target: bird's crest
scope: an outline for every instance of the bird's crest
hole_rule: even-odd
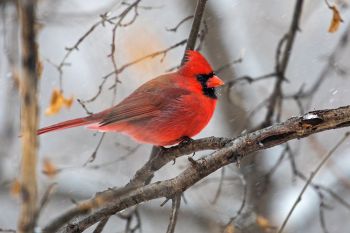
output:
[[[180,67],[179,72],[186,75],[190,75],[207,74],[213,72],[212,68],[208,62],[204,57],[204,56],[197,51],[191,50],[187,50],[185,56],[185,63]]]

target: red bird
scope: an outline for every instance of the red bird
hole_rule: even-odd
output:
[[[186,52],[186,61],[177,72],[162,75],[147,82],[141,86],[117,105],[101,112],[86,117],[69,120],[37,130],[38,135],[52,131],[81,126],[87,126],[87,128],[105,132],[118,132],[126,134],[141,143],[146,143],[158,146],[163,146],[175,144],[192,137],[197,134],[207,125],[213,114],[216,105],[217,97],[215,92],[215,88],[224,84],[222,80],[215,75],[211,67],[207,61],[199,52],[190,50]]]

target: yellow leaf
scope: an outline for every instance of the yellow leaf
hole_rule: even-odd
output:
[[[258,215],[256,219],[256,221],[257,225],[258,225],[265,231],[267,231],[275,229],[276,227],[272,225],[271,224],[268,219],[262,216]]]
[[[234,233],[235,232],[235,228],[233,224],[230,224],[226,226],[224,230],[224,233]]]
[[[261,216],[257,216],[257,217],[256,221],[258,225],[262,228],[266,228],[270,226],[270,223],[269,222],[265,217]]]
[[[73,101],[73,97],[69,98],[65,98],[63,95],[63,93],[57,89],[54,89],[51,95],[50,106],[45,110],[45,114],[48,115],[54,115],[58,113],[64,106],[68,108],[70,108],[72,105]]]
[[[332,33],[336,32],[339,28],[341,22],[343,22],[342,18],[341,17],[340,13],[336,6],[335,5],[333,6],[328,7],[332,10],[333,14],[333,15],[330,26],[329,27],[328,32]]]
[[[45,158],[43,162],[43,165],[42,172],[46,175],[51,178],[55,176],[59,171],[59,169],[57,169],[57,168],[49,159]]]
[[[19,195],[21,190],[21,186],[19,181],[16,177],[16,180],[15,178],[11,184],[10,191],[11,196],[15,198],[17,198]]]

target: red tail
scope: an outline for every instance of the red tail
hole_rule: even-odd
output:
[[[37,135],[40,135],[48,132],[65,129],[80,126],[87,125],[92,123],[95,121],[92,121],[83,117],[84,118],[79,118],[66,121],[59,123],[43,128],[42,128],[37,131]]]

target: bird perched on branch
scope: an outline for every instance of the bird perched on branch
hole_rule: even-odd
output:
[[[155,78],[145,83],[118,104],[110,108],[95,114],[85,117],[73,119],[52,125],[38,130],[38,135],[53,131],[65,129],[80,126],[85,126],[90,129],[97,130],[103,132],[119,132],[128,135],[138,142],[152,144],[158,146],[164,146],[178,143],[194,136],[200,132],[209,122],[215,109],[217,98],[215,91],[216,88],[224,84],[222,80],[214,74],[212,68],[204,57],[197,51],[188,50],[186,53],[186,62],[175,72],[162,75]]]

